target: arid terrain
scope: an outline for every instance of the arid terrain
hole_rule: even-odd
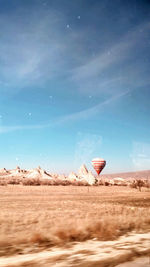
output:
[[[6,186],[0,186],[0,201],[1,205],[0,222],[1,227],[0,230],[0,266],[70,266],[114,266],[140,256],[147,256],[150,252],[150,188],[143,188],[141,193],[136,189],[125,186],[71,186],[34,186],[8,185]]]
[[[143,171],[127,172],[122,173],[106,174],[102,174],[101,177],[104,178],[110,178],[121,177],[127,179],[131,178],[134,179],[150,179],[150,170],[143,170]]]

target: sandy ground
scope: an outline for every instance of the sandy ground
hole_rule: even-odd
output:
[[[84,242],[78,242],[74,243],[68,247],[62,248],[55,247],[50,250],[32,254],[28,254],[20,255],[9,257],[0,257],[0,267],[15,267],[19,266],[48,267],[52,266],[55,267],[70,267],[68,266],[96,267],[100,266],[102,267],[106,266],[131,267],[135,266],[140,267],[145,267],[150,266],[149,260],[150,250],[150,231],[149,233],[139,234],[133,233],[126,236],[121,236],[118,240],[114,241],[103,241],[91,240]],[[135,260],[134,259],[140,256],[143,256],[146,255],[146,257],[142,259],[139,258]],[[133,262],[126,262],[131,260],[134,260]],[[125,264],[119,264],[125,262]]]
[[[150,256],[146,257],[141,257],[135,260],[130,262],[126,262],[118,265],[115,267],[150,267]]]

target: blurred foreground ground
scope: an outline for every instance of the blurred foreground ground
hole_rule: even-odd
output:
[[[3,267],[7,266],[11,267],[18,266],[22,267],[29,266],[37,267],[58,266],[56,267],[71,266],[85,267],[92,266],[116,266],[116,265],[138,257],[150,255],[150,189],[144,189],[141,193],[135,189],[120,186],[116,187],[94,186],[90,187],[58,186],[27,186],[13,185],[0,187],[0,201],[1,205],[0,224],[0,266]],[[141,267],[146,267],[146,265],[141,265]]]
[[[117,265],[117,267],[149,267],[150,265],[150,256],[148,257],[143,257],[136,259],[135,260],[130,262],[126,262],[122,264]]]
[[[150,259],[148,255],[150,255],[150,233],[138,234],[133,233],[128,235],[120,237],[118,240],[112,241],[102,241],[90,240],[82,242],[77,242],[67,247],[60,248],[56,247],[49,250],[37,253],[30,254],[18,255],[10,257],[1,257],[0,262],[0,267],[31,266],[39,267],[58,266],[56,267],[76,266],[80,267],[83,266],[92,267],[96,266],[107,267],[105,266],[131,267],[135,266],[144,267],[149,266],[150,262]],[[147,257],[138,259],[138,257],[143,255],[147,255]],[[126,262],[123,264],[117,265],[121,262]],[[127,262],[131,260],[133,262]]]

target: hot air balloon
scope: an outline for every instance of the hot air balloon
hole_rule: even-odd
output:
[[[99,175],[101,171],[102,171],[106,164],[106,161],[104,159],[100,158],[94,158],[92,161],[92,165],[95,170],[97,173]]]

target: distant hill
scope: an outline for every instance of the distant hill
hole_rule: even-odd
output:
[[[125,179],[129,178],[132,179],[130,178],[139,179],[150,179],[150,170],[144,170],[144,171],[128,172],[121,173],[105,174],[100,175],[101,178],[109,178],[111,179],[116,177],[127,178]]]

